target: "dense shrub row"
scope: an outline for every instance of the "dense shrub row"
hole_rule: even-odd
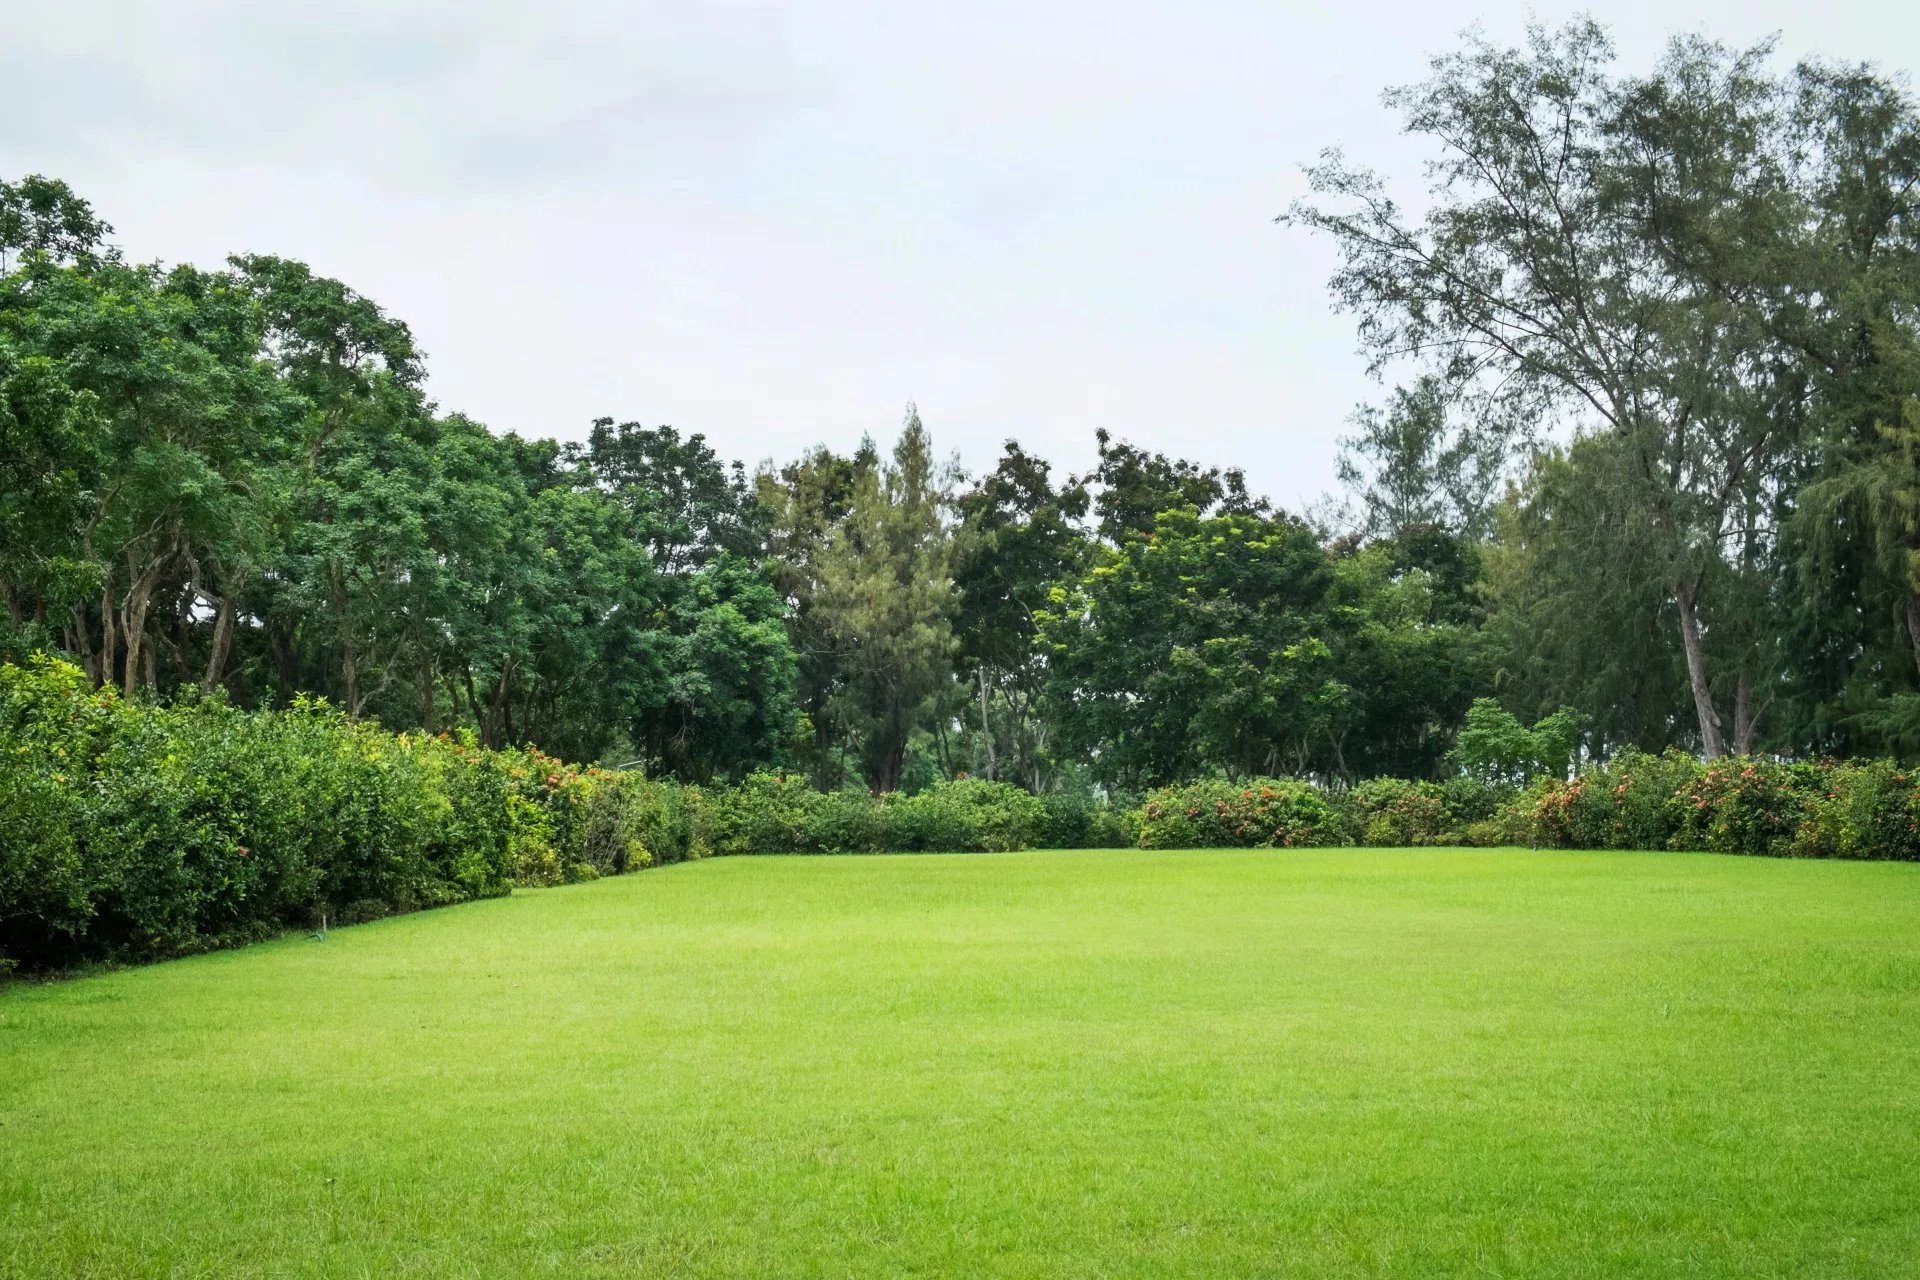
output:
[[[245,714],[216,702],[172,708],[137,707],[90,683],[71,665],[0,666],[0,961],[55,965],[101,955],[161,956],[249,939],[277,930],[507,893],[518,856],[534,856],[541,839],[527,794],[549,789],[513,758],[447,742],[390,735],[313,704],[271,714]]]
[[[290,928],[311,928],[507,892],[513,887],[565,883],[718,853],[977,851],[1116,844],[1126,839],[1109,810],[1080,797],[1036,797],[1006,784],[959,780],[913,795],[821,794],[792,779],[756,774],[739,787],[710,791],[569,764],[536,751],[487,751],[446,735],[394,735],[313,702],[276,712],[244,713],[216,700],[169,706],[131,704],[63,662],[37,661],[26,667],[0,665],[0,967],[53,967],[96,958],[151,958],[228,945]]]
[[[1542,779],[1525,788],[1460,778],[1441,783],[1378,779],[1335,791],[1322,791],[1302,782],[1276,779],[1197,783],[1150,793],[1141,811],[1138,842],[1144,847],[1517,845],[1570,849],[1692,850],[1757,855],[1920,861],[1920,775],[1886,760],[1786,764],[1766,759],[1724,759],[1708,765],[1678,750],[1661,755],[1630,753],[1581,769],[1572,779]]]
[[[1581,772],[1573,781],[1542,781],[1515,803],[1529,821],[1529,832],[1538,845],[1566,848],[1686,849],[1739,854],[1920,861],[1920,775],[1886,760],[1785,764],[1767,759],[1724,759],[1707,766],[1680,752],[1658,755],[1630,754]]]
[[[717,854],[954,851],[1136,846],[1145,848],[1478,845],[1706,851],[1789,856],[1920,860],[1920,778],[1887,761],[1801,764],[1633,754],[1525,788],[1461,777],[1445,783],[1375,780],[1333,791],[1295,779],[1209,780],[1151,792],[1138,807],[1114,807],[1078,794],[1035,796],[1009,784],[960,779],[914,794],[819,793],[797,777],[757,773],[733,788],[702,789],[572,765],[534,751],[487,751],[448,736],[394,735],[315,703],[269,713],[242,713],[217,701],[164,707],[130,704],[62,662],[39,661],[26,668],[0,665],[0,966],[53,967],[94,958],[164,956],[239,942],[289,928],[308,928]]]
[[[819,792],[797,777],[764,773],[752,775],[735,787],[713,790],[704,795],[702,834],[715,854],[1009,851],[1030,848],[1112,847],[1131,842],[1115,810],[1074,795],[1036,796],[1010,784],[967,779],[941,783],[919,793],[872,796],[859,792]]]

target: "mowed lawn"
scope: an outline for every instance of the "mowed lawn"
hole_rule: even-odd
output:
[[[1441,851],[1219,852],[718,859],[63,983],[0,989],[0,1276],[308,1276],[1920,1276],[1920,866],[1797,862],[1692,855]]]

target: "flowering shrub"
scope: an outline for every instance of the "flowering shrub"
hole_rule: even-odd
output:
[[[1542,780],[1517,802],[1531,818],[1527,842],[1546,847],[1605,849],[1666,849],[1674,841],[1679,813],[1673,802],[1678,792],[1690,786],[1703,768],[1696,759],[1676,750],[1657,756],[1629,751],[1583,771],[1570,781]]]
[[[1142,808],[1139,841],[1141,848],[1251,847],[1302,847],[1339,845],[1348,838],[1344,822],[1325,794],[1307,782],[1291,779],[1254,779],[1239,783],[1216,780],[1160,789],[1149,793]]]
[[[1787,852],[1797,856],[1920,861],[1920,775],[1886,760],[1844,763],[1826,762],[1796,766],[1793,777],[1802,796],[1803,811]]]
[[[1739,854],[1788,853],[1803,814],[1803,794],[1785,765],[1761,759],[1723,759],[1701,769],[1674,790],[1670,804],[1674,819],[1670,847]]]

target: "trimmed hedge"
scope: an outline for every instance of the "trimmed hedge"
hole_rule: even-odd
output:
[[[1142,848],[1475,845],[1705,851],[1786,856],[1920,860],[1920,777],[1889,761],[1795,763],[1633,753],[1523,790],[1461,778],[1441,783],[1381,779],[1330,792],[1298,779],[1209,780],[1153,791],[1136,807],[1116,807],[1082,794],[1036,796],[1009,784],[962,778],[910,795],[815,791],[799,778],[766,772],[711,790],[568,764],[534,750],[488,751],[453,736],[393,735],[317,703],[247,714],[216,700],[167,706],[131,704],[63,662],[40,659],[25,667],[0,664],[0,967],[54,968],[97,959],[152,958],[235,944],[291,928],[311,928],[720,854],[934,852],[1137,846]]]
[[[984,851],[1121,842],[1126,834],[1113,811],[1078,797],[1036,797],[1012,785],[969,780],[944,783],[915,795],[821,794],[796,779],[761,773],[737,787],[712,791],[566,763],[533,749],[490,752],[454,736],[394,735],[318,703],[247,714],[216,700],[161,706],[130,703],[64,662],[38,658],[27,666],[0,665],[0,968],[55,968],[100,959],[152,959],[237,944],[289,929],[313,928],[509,892],[513,887],[562,884],[720,853]]]
[[[1142,808],[1139,843],[1142,848],[1238,847],[1300,847],[1340,845],[1349,841],[1346,823],[1325,793],[1306,782],[1290,779],[1257,779],[1241,784],[1219,781],[1205,781],[1150,792]]]
[[[819,792],[797,776],[757,772],[736,785],[702,794],[702,835],[715,854],[783,853],[988,852],[1036,848],[1116,847],[1128,842],[1122,818],[1112,809],[1080,796],[1036,796],[1011,784],[970,779],[941,782],[919,793],[874,796],[855,791]]]
[[[393,736],[312,703],[271,714],[245,714],[218,702],[168,708],[132,706],[107,689],[95,690],[75,666],[43,660],[27,668],[0,665],[0,960],[43,967],[105,956],[158,957],[240,942],[290,927],[353,919],[508,892],[512,881],[515,786],[504,758],[437,741]]]

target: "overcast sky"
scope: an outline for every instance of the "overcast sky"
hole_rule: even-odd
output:
[[[133,257],[215,264],[229,252],[278,252],[343,279],[410,323],[427,353],[434,398],[503,430],[577,438],[599,414],[704,432],[727,457],[785,459],[815,441],[846,448],[868,431],[888,440],[911,398],[941,445],[980,470],[1009,435],[1072,469],[1090,462],[1094,428],[1211,463],[1244,465],[1257,488],[1294,505],[1330,487],[1335,442],[1354,404],[1383,394],[1365,378],[1349,323],[1326,306],[1327,246],[1271,221],[1302,188],[1298,167],[1330,143],[1411,186],[1421,158],[1377,101],[1476,21],[1494,38],[1517,37],[1530,11],[1553,23],[1586,6],[1489,3],[967,3],[620,4],[170,3],[36,5],[0,0],[0,176],[58,175],[93,201]],[[1706,2],[1593,6],[1614,29],[1625,66],[1645,67],[1674,30],[1700,30],[1739,44],[1780,32],[1784,54],[1870,60],[1904,71],[1920,62],[1920,4]]]

